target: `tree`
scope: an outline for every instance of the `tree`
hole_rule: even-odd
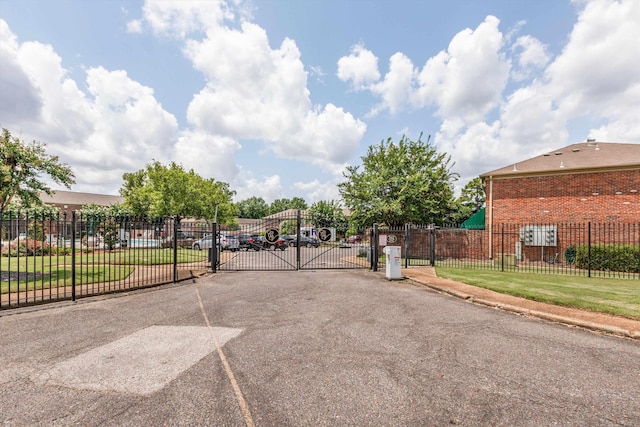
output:
[[[303,198],[297,197],[292,198],[294,199],[289,199],[285,198],[277,199],[272,202],[269,209],[269,213],[272,214],[278,213],[290,209],[303,210],[307,209],[307,205]]]
[[[269,207],[263,198],[255,196],[249,198],[237,203],[239,213],[239,217],[244,218],[257,219],[262,218],[269,215]]]
[[[307,211],[307,217],[310,222],[318,228],[325,227],[330,227],[335,228],[337,232],[344,233],[348,229],[349,225],[347,220],[343,212],[341,205],[338,201],[330,200],[332,201],[319,201],[313,204]]]
[[[217,206],[217,219],[219,223],[225,224],[234,220],[236,215],[236,208],[232,201],[233,193],[226,182],[218,182],[213,179],[206,179],[196,174],[193,170],[185,171],[182,166],[172,162],[167,166],[163,165],[157,161],[153,161],[144,169],[131,173],[124,173],[123,178],[124,182],[119,194],[126,198],[124,207],[135,215],[154,217],[176,216],[180,220],[186,217],[211,220],[215,218]]]
[[[290,208],[291,202],[291,200],[286,198],[280,198],[282,199],[277,199],[272,202],[269,208],[269,213],[272,214],[278,213],[286,210]]]
[[[485,201],[486,197],[483,184],[480,178],[476,177],[470,181],[462,188],[460,197],[456,201],[457,207],[457,211],[454,216],[454,219],[458,222],[462,222],[469,218],[485,206]]]
[[[59,162],[59,157],[46,154],[45,149],[46,145],[42,142],[34,141],[28,144],[13,136],[7,129],[3,128],[0,140],[0,211],[4,211],[12,200],[17,197],[23,207],[42,204],[39,197],[41,192],[51,195],[54,191],[43,181],[43,176],[49,176],[55,183],[63,185],[68,188],[75,183],[74,175],[69,166]]]
[[[351,210],[351,221],[358,226],[367,226],[377,222],[393,226],[399,226],[406,223],[421,224],[435,223],[442,224],[454,208],[453,181],[457,180],[458,175],[449,170],[453,166],[449,155],[438,152],[434,146],[421,141],[421,135],[416,142],[403,136],[397,144],[389,138],[386,143],[382,141],[379,145],[370,146],[366,156],[362,157],[362,169],[358,166],[349,166],[343,174],[347,180],[338,184],[338,188],[346,206]]]

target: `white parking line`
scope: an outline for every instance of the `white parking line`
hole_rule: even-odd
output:
[[[246,427],[254,427],[255,425],[250,411],[248,405],[238,384],[231,368],[223,352],[221,347],[223,343],[220,342],[217,336],[216,330],[211,325],[205,310],[203,304],[197,285],[196,284],[195,288],[198,301],[202,314],[206,324],[209,329],[212,340],[229,379],[245,421]]]

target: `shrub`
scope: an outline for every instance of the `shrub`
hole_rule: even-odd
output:
[[[640,264],[640,245],[618,245],[596,244],[591,246],[591,269],[605,271],[632,272],[639,272]],[[587,269],[589,266],[589,245],[580,245],[576,247],[576,254],[575,261],[576,267]]]
[[[18,240],[20,241],[10,243],[7,247],[3,248],[2,255],[7,257],[18,256],[36,256],[47,255],[51,253],[51,246],[47,243],[34,240]]]

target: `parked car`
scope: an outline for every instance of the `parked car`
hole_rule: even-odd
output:
[[[349,243],[361,243],[362,241],[362,236],[357,235],[354,235],[347,237],[346,242]]]
[[[303,247],[318,247],[320,246],[320,242],[318,239],[311,237],[304,236],[300,236],[300,246]],[[298,242],[297,241],[297,237],[291,242],[291,246],[296,246]]]
[[[218,235],[218,242],[220,246],[220,250],[223,251],[228,250],[233,252],[239,250],[239,244],[238,239],[232,236]],[[192,244],[192,249],[197,250],[208,249],[212,247],[212,239],[210,233],[201,239],[197,240]]]
[[[289,245],[288,244],[286,240],[282,238],[280,238],[274,243],[270,243],[265,240],[264,241],[263,245],[264,249],[274,250],[278,249],[282,251],[286,250]]]
[[[239,244],[239,248],[243,250],[253,250],[258,251],[264,248],[264,243],[262,238],[258,235],[240,234],[238,237]]]
[[[209,235],[205,235],[203,238],[196,240],[192,243],[192,248],[193,250],[197,250],[208,249],[212,247],[212,238],[210,234]]]
[[[220,235],[219,238],[219,242],[221,251],[229,250],[230,251],[234,252],[239,250],[239,240],[234,236]]]
[[[178,247],[183,248],[191,248],[197,239],[192,235],[191,235],[181,231],[177,233],[177,243]],[[173,237],[174,236],[170,235],[162,241],[160,246],[163,248],[173,248]]]

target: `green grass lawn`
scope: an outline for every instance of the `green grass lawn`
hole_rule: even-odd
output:
[[[173,263],[173,250],[167,249],[130,249],[118,251],[102,251],[77,254],[75,260],[76,269],[75,278],[77,284],[89,284],[122,280],[129,276],[134,270],[136,265],[142,266],[149,265],[168,265]],[[72,255],[46,255],[42,256],[0,257],[0,272],[4,273],[39,274],[35,279],[23,280],[14,279],[0,282],[0,293],[31,290],[51,287],[70,286],[72,281]],[[202,262],[207,260],[208,251],[196,251],[184,249],[178,249],[178,263]]]
[[[503,293],[532,300],[564,306],[591,310],[640,320],[640,280],[600,278],[591,278],[576,276],[507,272],[485,270],[436,267],[437,276]]]

